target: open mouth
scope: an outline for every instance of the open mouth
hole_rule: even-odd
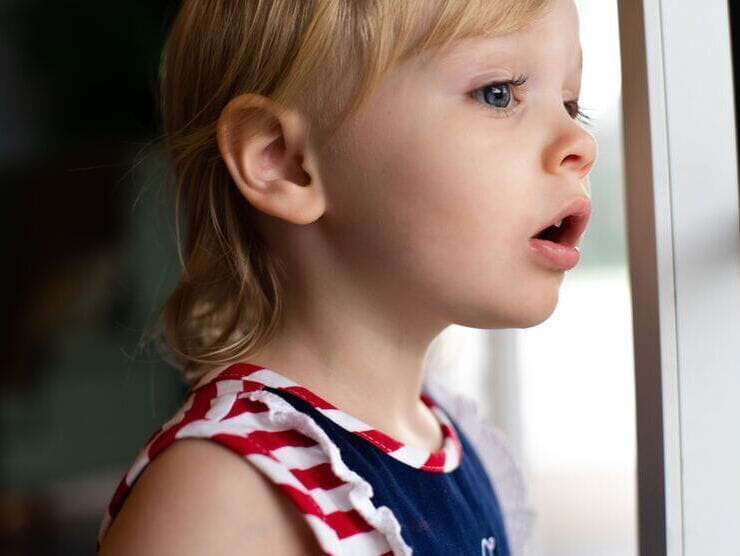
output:
[[[540,230],[533,238],[551,242],[568,247],[576,247],[581,236],[585,230],[591,213],[591,205],[590,200],[582,198],[570,204],[553,219],[550,224]]]
[[[533,237],[540,239],[551,241],[558,243],[564,242],[564,238],[568,235],[568,231],[571,227],[571,217],[567,217],[561,221],[546,228]]]

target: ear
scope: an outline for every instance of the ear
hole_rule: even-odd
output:
[[[296,111],[280,107],[264,96],[253,94],[243,94],[231,100],[222,112],[217,124],[217,136],[219,149],[234,182],[242,194],[251,205],[265,213],[296,224],[308,224],[318,219],[325,212],[326,202],[318,177],[316,155],[308,147],[308,125],[303,115]]]

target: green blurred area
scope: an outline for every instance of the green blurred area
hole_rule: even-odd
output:
[[[52,482],[106,468],[120,468],[138,452],[147,436],[176,410],[184,393],[184,386],[176,370],[164,363],[145,337],[157,311],[179,274],[179,264],[176,253],[172,207],[163,191],[145,175],[148,170],[153,173],[150,163],[129,179],[130,194],[125,197],[128,216],[123,242],[110,251],[91,259],[78,289],[79,297],[69,301],[62,325],[46,343],[42,367],[34,370],[39,379],[16,389],[4,389],[0,395],[0,417],[3,427],[2,484],[13,489],[40,489]]]

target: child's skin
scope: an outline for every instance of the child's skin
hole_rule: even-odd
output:
[[[395,70],[361,113],[344,125],[326,150],[318,151],[306,133],[305,119],[297,110],[277,115],[281,127],[248,140],[224,133],[241,109],[260,104],[258,96],[246,95],[233,100],[221,118],[220,138],[221,151],[238,188],[251,204],[274,218],[260,216],[258,223],[272,248],[287,261],[289,274],[284,324],[271,344],[247,360],[280,371],[353,415],[400,440],[430,449],[440,449],[442,438],[436,421],[420,400],[425,355],[432,340],[451,323],[478,328],[526,328],[545,321],[555,309],[564,272],[547,266],[528,248],[528,240],[571,200],[590,197],[589,174],[598,152],[594,138],[569,113],[563,103],[579,98],[581,79],[581,58],[577,12],[573,0],[555,0],[547,17],[506,37],[461,40],[446,59],[435,59],[427,53]],[[516,79],[522,73],[529,77],[521,93],[513,86],[509,116],[473,91],[490,83]]]

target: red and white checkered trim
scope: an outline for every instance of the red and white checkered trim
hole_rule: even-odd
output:
[[[450,420],[428,395],[422,393],[421,398],[438,419],[444,436],[443,448],[433,452],[404,444],[342,411],[307,389],[275,371],[247,363],[239,363],[211,371],[201,378],[191,390],[186,401],[175,416],[154,433],[119,484],[100,527],[98,538],[98,548],[136,480],[147,465],[171,443],[180,438],[209,438],[222,444],[248,459],[282,489],[302,512],[326,555],[411,555],[411,549],[402,538],[400,525],[388,506],[375,507],[372,502],[373,488],[368,482],[344,464],[338,448],[310,416],[297,410],[282,398],[263,388],[267,386],[289,392],[302,398],[338,425],[372,443],[390,456],[408,465],[428,472],[452,472],[461,464],[462,450],[458,436]]]

